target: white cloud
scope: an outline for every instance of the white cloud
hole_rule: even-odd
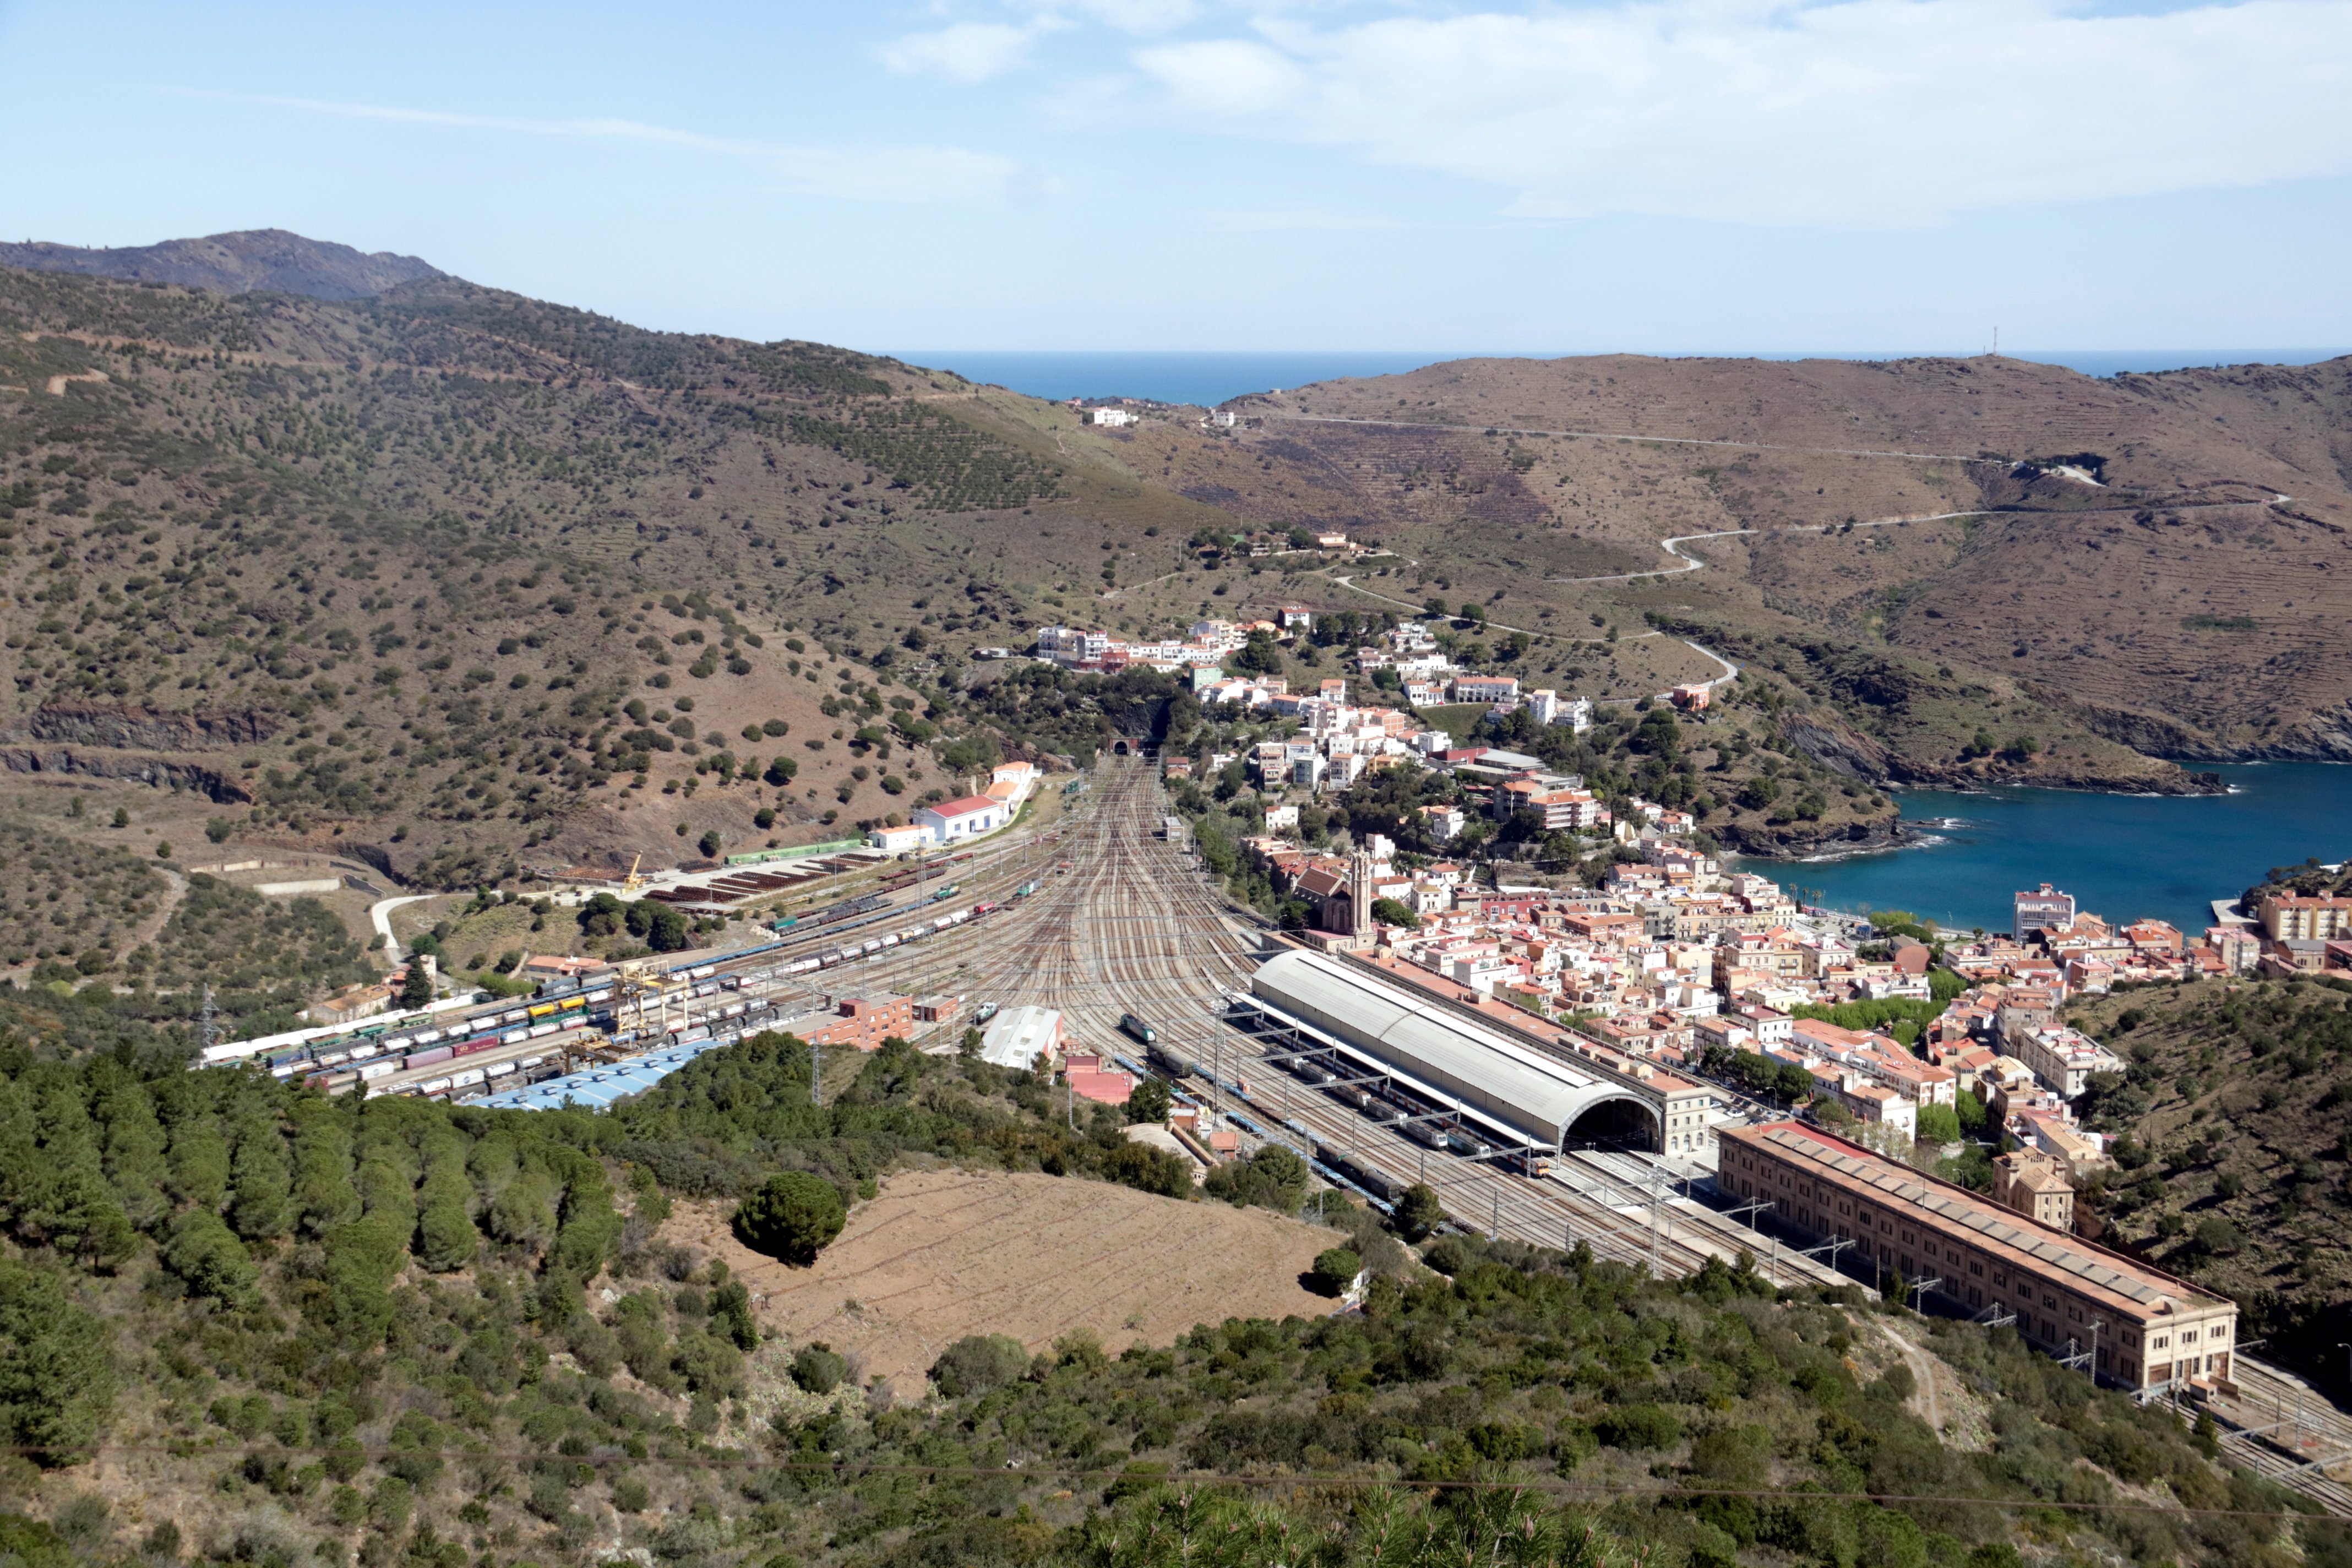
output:
[[[898,72],[936,74],[966,83],[980,83],[1023,64],[1035,37],[1050,24],[1040,23],[1019,26],[994,23],[962,23],[928,33],[909,35],[886,45],[879,53],[886,66]]]
[[[600,118],[543,120],[295,98],[182,89],[182,96],[259,104],[343,118],[585,141],[646,143],[742,160],[786,194],[845,199],[913,203],[969,202],[978,197],[1028,199],[1047,184],[1037,172],[1010,159],[952,146],[845,147],[772,143],[719,137],[628,120]]]
[[[1512,214],[1540,220],[1621,213],[1771,225],[1907,227],[1987,207],[2237,186],[2352,173],[2352,0],[2249,0],[2142,16],[2080,16],[2055,0],[1636,0],[1587,10],[1389,18],[1327,28],[1261,20],[1254,35],[1143,48],[1134,58],[1175,114],[1202,127],[1345,148],[1380,163],[1436,171],[1513,190]]]

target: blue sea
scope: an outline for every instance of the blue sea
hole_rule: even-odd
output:
[[[1967,793],[1909,791],[1896,794],[1905,821],[1924,835],[1916,847],[1805,863],[1750,862],[1752,868],[1800,889],[1801,900],[1854,912],[1899,908],[1960,929],[2010,930],[2011,895],[2046,882],[2076,897],[2079,907],[2117,922],[2155,915],[2195,935],[2210,923],[2210,900],[2234,898],[2273,867],[2296,865],[2311,856],[2331,865],[2352,856],[2352,765],[2317,763],[2189,764],[2221,773],[2231,789],[2228,795],[2187,797],[2122,795],[2032,789]]]
[[[953,371],[971,380],[1049,399],[1131,397],[1210,407],[1242,395],[1338,379],[1400,374],[1444,361],[1495,352],[1070,352],[902,350],[890,353],[908,363]],[[2305,364],[2334,357],[2352,350],[2248,350],[2103,351],[2014,353],[2013,357],[2065,366],[2094,376],[2235,363]],[[1780,360],[1816,357],[1875,360],[1913,356],[1889,353],[1810,355],[1775,353],[1757,357]]]

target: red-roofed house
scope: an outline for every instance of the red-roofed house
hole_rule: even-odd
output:
[[[1006,803],[982,795],[971,795],[920,807],[915,812],[915,825],[926,830],[933,844],[946,844],[975,837],[1004,826],[1010,819],[1011,808]]]

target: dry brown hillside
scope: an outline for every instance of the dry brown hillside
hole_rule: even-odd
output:
[[[1238,430],[1147,425],[1131,438],[1150,475],[1193,498],[1262,521],[1346,526],[1412,559],[1401,597],[1470,587],[1571,612],[1605,601],[1754,639],[1832,640],[1959,666],[1952,679],[2008,683],[2111,740],[2171,756],[2352,756],[2352,668],[2327,656],[2329,634],[2352,610],[2352,359],[2298,369],[2256,366],[2095,379],[2064,369],[2002,359],[1792,363],[1612,358],[1468,361],[1238,400]],[[1685,560],[1660,550],[1664,538],[1714,534],[1682,545]]]

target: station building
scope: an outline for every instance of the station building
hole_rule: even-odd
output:
[[[1271,957],[1255,971],[1248,995],[1234,997],[1230,1017],[1263,1043],[1325,1060],[1351,1079],[1380,1082],[1406,1091],[1506,1144],[1549,1152],[1580,1144],[1622,1142],[1665,1152],[1695,1152],[1719,1113],[1719,1091],[1558,1031],[1534,1017],[1401,963],[1296,951]]]
[[[1852,1270],[1857,1255],[1870,1271],[1932,1284],[1933,1291],[1984,1321],[2010,1318],[2028,1342],[2054,1356],[2094,1358],[2098,1379],[2145,1394],[2229,1386],[2237,1317],[2235,1302],[1982,1196],[1801,1122],[1785,1121],[1719,1131],[1718,1187],[1744,1202],[1769,1203],[1769,1215],[1789,1228],[1827,1240],[1851,1239],[1854,1245],[1842,1264]]]

